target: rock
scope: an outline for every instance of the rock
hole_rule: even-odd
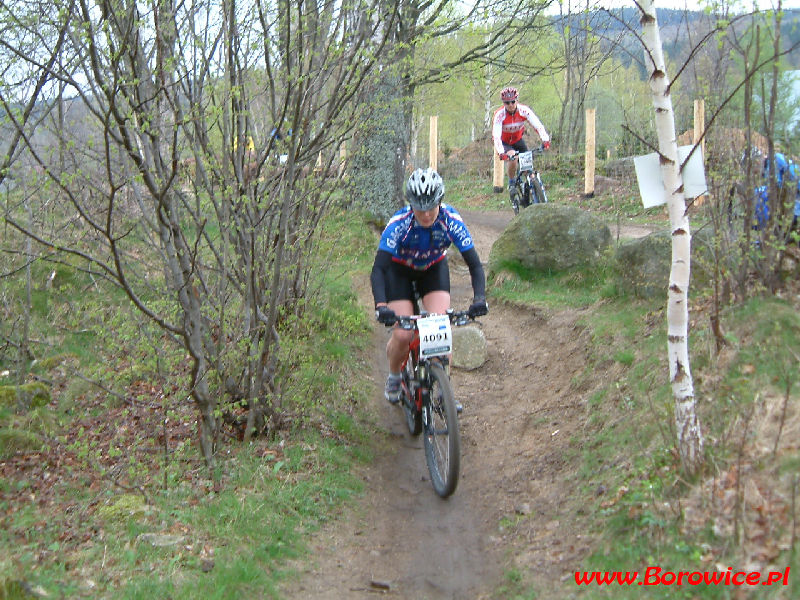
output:
[[[139,540],[144,543],[147,543],[155,547],[164,547],[175,546],[184,543],[186,539],[186,537],[182,535],[169,534],[147,533],[143,533],[138,536]],[[211,561],[211,562],[213,566],[213,561]]]
[[[575,267],[594,264],[611,242],[611,231],[601,220],[578,208],[548,203],[531,206],[522,210],[492,246],[488,263],[489,278],[493,279],[510,264],[517,264],[534,271],[564,271]]]
[[[615,259],[617,270],[617,280],[621,289],[639,297],[648,298],[660,295],[666,296],[671,268],[672,240],[670,231],[659,231],[640,238],[622,243],[616,250]],[[711,281],[715,243],[713,232],[709,229],[703,229],[692,235],[691,266],[691,285],[702,286]]]
[[[33,432],[22,429],[0,426],[0,460],[11,456],[17,452],[35,452],[41,450],[44,445],[43,440]]]
[[[124,523],[131,519],[136,519],[144,515],[147,511],[147,507],[142,496],[134,494],[122,494],[111,500],[97,509],[97,516],[101,519],[107,521],[112,521]]]
[[[16,386],[0,386],[0,407],[11,409],[13,411],[19,410],[28,411],[32,409],[47,405],[51,401],[50,393],[46,385],[40,382],[35,382]]]
[[[647,236],[623,243],[617,248],[615,256],[618,276],[618,283],[621,289],[639,297],[650,298],[660,294],[666,296],[670,269],[671,253],[671,236],[669,232],[664,231],[653,233]]]
[[[370,587],[374,589],[385,591],[389,591],[392,589],[391,582],[383,580],[372,579],[370,582]]]
[[[200,565],[202,572],[207,573],[214,569],[215,564],[214,560],[208,559],[202,559]]]
[[[455,367],[467,370],[473,370],[482,366],[486,361],[488,357],[487,343],[484,335],[481,329],[473,325],[469,325],[461,327],[454,327],[452,331],[453,337],[453,344],[452,363]]]
[[[594,194],[597,196],[613,191],[623,186],[622,182],[618,179],[596,175],[594,181]]]

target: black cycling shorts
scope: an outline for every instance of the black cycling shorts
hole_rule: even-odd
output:
[[[514,144],[508,144],[503,141],[503,145],[505,152],[512,148],[518,152],[526,152],[528,149],[526,144],[524,138],[522,138]]]
[[[447,256],[424,271],[417,270],[393,261],[389,268],[386,279],[386,293],[388,302],[395,300],[414,300],[413,286],[415,282],[417,290],[421,298],[433,291],[443,291],[450,292],[450,282]]]

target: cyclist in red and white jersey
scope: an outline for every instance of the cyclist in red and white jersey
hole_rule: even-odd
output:
[[[492,123],[492,137],[495,150],[501,158],[512,157],[517,153],[529,150],[523,138],[526,122],[533,128],[541,139],[546,150],[550,148],[550,137],[540,120],[530,107],[518,102],[519,91],[513,87],[507,87],[500,93],[504,105],[495,112]],[[517,161],[508,161],[508,172],[510,182],[516,177]],[[509,191],[512,196],[514,192],[513,185],[509,182]]]

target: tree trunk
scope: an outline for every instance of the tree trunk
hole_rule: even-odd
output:
[[[645,57],[655,113],[662,176],[664,183],[672,235],[672,262],[668,292],[668,345],[669,371],[675,405],[674,413],[677,432],[678,451],[685,469],[692,474],[698,472],[703,460],[703,438],[697,413],[689,362],[688,343],[688,291],[690,271],[690,233],[679,160],[673,110],[670,94],[670,82],[667,75],[653,0],[643,0],[640,4],[643,41],[645,46]]]
[[[368,94],[372,96],[369,103],[382,108],[370,112],[365,118],[359,134],[357,148],[352,157],[351,177],[354,201],[382,221],[387,221],[396,210],[402,206],[405,174],[405,160],[409,150],[411,125],[410,115],[407,111],[409,93],[397,71],[397,65],[383,67],[380,78]]]

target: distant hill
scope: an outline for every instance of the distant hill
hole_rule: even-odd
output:
[[[707,31],[714,25],[714,19],[703,11],[691,11],[657,8],[657,13],[664,52],[672,61],[681,62],[688,57],[693,46],[697,44],[703,32]],[[611,10],[592,11],[589,15],[589,22],[594,32],[605,32],[604,36],[612,40],[619,35],[632,31],[638,34],[641,30],[639,19],[640,13],[636,8],[630,7]],[[782,45],[784,49],[795,47],[785,58],[788,69],[800,69],[800,9],[786,9],[783,13],[781,28]],[[642,57],[642,48],[633,35],[623,35],[621,45],[613,49],[614,56],[624,64],[629,65]],[[563,30],[566,25],[574,29],[579,29],[585,15],[573,15],[567,19],[559,20],[556,26]],[[737,22],[735,26],[739,30],[744,30],[750,23],[749,17]]]

